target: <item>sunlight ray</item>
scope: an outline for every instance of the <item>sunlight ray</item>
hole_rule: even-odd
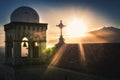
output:
[[[80,51],[80,58],[82,63],[85,63],[86,60],[85,53],[83,46],[83,45],[80,41],[79,45]]]
[[[47,75],[48,74],[51,69],[52,71],[52,66],[53,68],[56,64],[57,66],[57,64],[62,56],[67,47],[66,43],[65,45],[64,43],[55,54],[50,63],[47,67],[45,71],[44,75]]]
[[[49,66],[53,66],[51,65],[55,66],[59,61],[65,50],[67,46],[66,44],[63,44],[55,54]]]

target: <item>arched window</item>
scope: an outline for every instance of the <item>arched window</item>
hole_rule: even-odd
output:
[[[28,55],[28,46],[29,46],[28,42],[28,38],[27,37],[23,37],[21,44],[21,57],[27,57]]]

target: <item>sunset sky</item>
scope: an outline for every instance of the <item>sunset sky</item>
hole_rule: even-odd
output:
[[[60,21],[61,20],[62,20],[64,25],[66,25],[66,28],[63,29],[64,33],[65,40],[69,43],[70,41],[69,42],[70,35],[73,36],[72,33],[77,32],[76,29],[78,30],[83,28],[84,26],[87,32],[88,31],[89,31],[101,28],[102,27],[109,26],[113,26],[119,28],[120,28],[120,8],[119,10],[120,5],[120,1],[118,0],[0,0],[0,39],[0,46],[4,46],[4,34],[3,25],[9,23],[10,21],[10,16],[13,11],[17,8],[23,6],[28,6],[34,8],[39,14],[40,19],[40,23],[48,23],[47,38],[48,45],[53,45],[57,43],[58,42],[59,32],[59,28],[56,27],[56,25],[58,25]],[[79,23],[76,22],[74,23],[75,19],[76,20],[80,22],[80,25],[75,25]],[[81,26],[81,28],[79,28],[77,27]],[[72,26],[72,28],[71,28],[70,26]],[[72,31],[70,30],[72,29]],[[74,35],[76,35],[75,33]]]

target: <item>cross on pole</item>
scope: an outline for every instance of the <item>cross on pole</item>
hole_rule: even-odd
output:
[[[64,42],[64,40],[62,32],[63,27],[65,27],[65,24],[64,26],[61,19],[59,25],[55,25],[60,28],[60,34],[59,43],[57,45],[61,46]]]
[[[60,20],[60,24],[59,25],[55,25],[60,28],[60,34],[62,37],[62,28],[66,26],[64,24],[63,26],[62,20]]]

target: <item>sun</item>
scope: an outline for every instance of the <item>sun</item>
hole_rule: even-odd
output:
[[[87,29],[86,25],[84,21],[80,19],[74,19],[70,22],[69,22],[67,27],[66,28],[66,32],[68,36],[74,38],[78,38],[84,36],[84,34],[87,30]]]

